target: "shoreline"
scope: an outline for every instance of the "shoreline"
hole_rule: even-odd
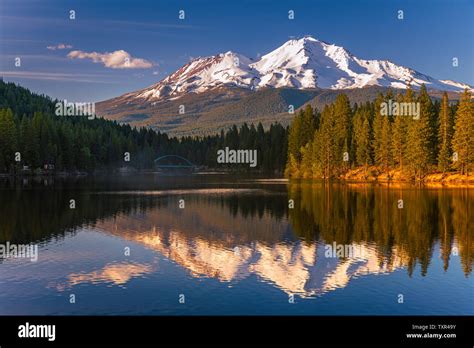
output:
[[[474,188],[474,174],[466,175],[462,175],[456,172],[445,172],[447,173],[434,172],[426,174],[421,180],[416,180],[399,169],[395,169],[387,171],[380,171],[377,167],[371,166],[366,170],[362,167],[352,169],[347,172],[336,177],[332,180],[354,184],[371,184],[394,185],[407,185],[414,186],[419,185],[427,187],[445,187]],[[302,180],[328,180],[324,178],[305,178],[297,177],[289,179]]]
[[[426,174],[422,180],[415,180],[403,173],[398,169],[384,172],[375,167],[369,167],[366,171],[363,167],[358,167],[336,177],[329,179],[331,181],[352,184],[375,184],[401,186],[402,185],[415,186],[419,185],[427,187],[454,188],[474,188],[474,174],[467,175],[463,175],[453,172],[441,173],[437,172]],[[0,179],[4,178],[9,179],[22,179],[29,178],[33,179],[44,178],[68,178],[91,177],[100,177],[106,175],[110,175],[119,177],[124,176],[140,174],[154,174],[162,176],[170,176],[159,172],[146,170],[141,170],[124,172],[118,171],[101,171],[93,173],[79,172],[35,173],[20,173],[12,174],[0,173]],[[268,177],[289,183],[293,180],[322,181],[328,181],[328,179],[321,177],[297,177],[287,178],[282,175],[275,175],[267,174]],[[238,171],[212,170],[197,172],[182,175],[228,175],[243,173]],[[265,174],[260,172],[254,174],[259,177]],[[246,172],[244,173],[252,175],[251,173]]]

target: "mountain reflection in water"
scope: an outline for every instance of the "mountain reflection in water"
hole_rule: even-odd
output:
[[[253,277],[286,294],[296,294],[303,298],[320,297],[337,289],[344,289],[355,279],[376,276],[386,277],[398,270],[412,277],[415,271],[423,277],[429,277],[429,272],[450,272],[451,262],[459,262],[464,278],[469,280],[468,288],[472,288],[473,242],[473,191],[466,189],[428,189],[424,188],[346,184],[331,184],[302,182],[290,183],[259,180],[236,183],[201,185],[154,189],[119,187],[104,190],[88,185],[75,192],[66,186],[56,190],[2,189],[0,199],[0,242],[25,243],[40,243],[40,249],[69,240],[88,231],[130,245],[132,250],[138,245],[178,266],[192,278],[216,280],[231,287]],[[134,260],[133,255],[126,260],[114,258],[104,262],[77,256],[85,264],[82,269],[56,271],[61,274],[46,280],[49,288],[62,292],[88,284],[125,287],[133,280],[150,277],[160,271],[158,261]],[[356,255],[337,257],[327,254],[327,245],[353,246],[360,252]],[[12,260],[0,260],[0,271],[18,282],[7,266]],[[40,262],[53,264],[55,256],[40,252]],[[68,202],[72,195],[77,199],[76,210],[68,209]],[[434,254],[442,260],[431,268]],[[179,209],[178,200],[185,199],[185,209]],[[403,199],[403,209],[398,208],[398,199]],[[287,207],[290,199],[294,200],[294,208]],[[99,247],[88,254],[100,253]]]

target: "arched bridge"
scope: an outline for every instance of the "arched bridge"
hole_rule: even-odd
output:
[[[159,157],[154,160],[155,166],[157,168],[161,168],[178,169],[183,168],[194,169],[198,166],[195,165],[187,159],[181,156],[175,155],[166,155]]]

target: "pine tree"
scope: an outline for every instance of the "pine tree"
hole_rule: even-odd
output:
[[[330,178],[335,174],[335,170],[340,162],[339,156],[341,151],[338,148],[338,139],[334,135],[336,131],[336,119],[334,116],[334,104],[328,106],[326,105],[321,115],[321,121],[319,129],[314,133],[313,148],[313,176],[321,176],[324,178]]]
[[[439,117],[439,101],[432,102],[430,97],[429,102],[429,131],[430,135],[429,139],[430,155],[430,164],[435,166],[438,162],[438,156],[440,147],[439,142],[438,136],[439,122],[440,122]]]
[[[0,110],[0,172],[2,169],[8,171],[13,164],[15,159],[14,156],[15,152],[17,152],[16,141],[16,135],[17,131],[12,111],[12,109]]]
[[[291,124],[288,137],[288,160],[292,155],[292,162],[290,168],[285,168],[285,173],[289,176],[293,177],[296,175],[292,171],[296,169],[301,163],[303,156],[302,152],[307,143],[311,141],[312,139],[315,127],[315,118],[312,107],[308,104],[306,107],[304,113],[301,109],[300,111]],[[299,168],[296,172],[300,173]]]
[[[336,98],[333,108],[333,132],[331,134],[334,138],[336,147],[335,160],[334,166],[339,169],[347,169],[347,164],[344,160],[344,156],[345,154],[349,155],[351,149],[350,148],[352,141],[351,137],[352,135],[352,112],[349,99],[345,94],[339,94]]]
[[[298,115],[296,115],[292,122],[289,130],[288,145],[288,156],[292,155],[295,160],[299,161],[300,159],[301,135],[303,119],[303,113],[301,110]]]
[[[383,95],[379,95],[375,103],[374,134],[373,147],[375,163],[386,171],[388,170],[391,163],[391,125],[391,115],[381,115],[381,109],[382,103],[388,103],[392,102],[393,95],[390,90],[384,98]]]
[[[310,178],[313,176],[312,171],[312,164],[313,156],[312,151],[313,147],[312,146],[312,142],[310,141],[304,147],[303,146],[301,151],[302,155],[302,159],[301,163],[299,176],[305,178]]]
[[[439,120],[438,141],[440,145],[439,149],[438,158],[438,169],[444,173],[448,169],[450,162],[452,154],[452,149],[451,142],[454,130],[453,119],[450,107],[449,106],[448,96],[445,91],[443,94],[440,112],[439,113]]]
[[[300,173],[299,172],[299,166],[298,162],[294,156],[292,155],[294,154],[289,153],[288,158],[288,160],[285,171],[285,176],[289,178],[295,177],[293,178],[295,178],[299,177]]]
[[[428,103],[429,97],[427,94],[426,89],[423,84],[418,100],[420,104],[420,114],[418,119],[409,118],[409,121],[407,137],[407,163],[415,177],[421,179],[426,172],[431,161],[432,155],[432,151],[430,148],[430,115],[429,113],[431,100]]]
[[[30,123],[28,129],[28,133],[27,138],[23,140],[25,143],[25,153],[27,162],[33,169],[39,167],[41,163],[40,162],[40,134],[42,118],[42,114],[39,112],[35,112],[33,118]]]
[[[313,112],[313,110],[310,104],[308,104],[305,108],[304,112],[302,115],[302,119],[301,123],[302,123],[300,135],[300,149],[305,146],[308,142],[312,141],[313,135],[314,135],[315,125],[315,116]]]
[[[358,165],[363,165],[367,171],[367,167],[371,160],[370,155],[370,124],[369,120],[370,116],[370,110],[361,107],[357,109],[356,113],[354,116],[354,135],[355,143],[356,151],[355,149],[356,163]]]
[[[381,138],[381,145],[380,152],[379,161],[382,165],[385,171],[389,171],[388,170],[392,163],[391,143],[392,131],[391,122],[389,117],[384,117],[382,125]]]
[[[392,127],[392,141],[391,146],[393,162],[399,166],[400,170],[403,170],[404,156],[405,158],[406,152],[407,126],[407,122],[406,117],[402,116],[395,116],[394,121]],[[403,102],[403,97],[399,96],[397,99],[398,103]]]
[[[426,86],[423,84],[420,89],[419,101],[420,103],[420,116],[423,120],[422,124],[426,124],[428,135],[428,164],[432,164],[436,163],[437,156],[438,152],[438,142],[437,138],[438,126],[438,118],[436,117],[434,105],[430,97],[427,92]]]
[[[258,162],[259,166],[262,165],[265,167],[265,165],[269,165],[268,161],[268,157],[264,153],[266,152],[267,144],[267,137],[262,124],[260,121],[257,126],[257,147],[256,145]],[[267,158],[267,160],[264,159]]]
[[[372,150],[375,164],[378,166],[382,166],[383,165],[381,156],[383,143],[382,129],[383,127],[383,119],[389,116],[385,115],[381,115],[380,108],[381,110],[381,106],[385,101],[383,94],[379,94],[376,99],[374,103],[375,112],[373,117],[373,129]]]
[[[457,160],[454,162],[454,166],[459,169],[461,174],[468,174],[470,167],[474,161],[474,107],[471,98],[471,93],[466,89],[462,95],[460,100],[455,119],[454,134],[452,141],[454,151],[457,156]]]

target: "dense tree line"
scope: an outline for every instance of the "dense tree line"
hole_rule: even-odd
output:
[[[462,175],[471,172],[474,161],[474,105],[469,91],[465,90],[457,104],[449,104],[447,93],[444,93],[441,102],[431,100],[424,85],[417,95],[409,88],[405,93],[396,95],[390,90],[385,95],[379,94],[375,101],[351,106],[346,95],[340,94],[333,103],[326,105],[320,114],[309,105],[295,117],[290,127],[288,142],[288,158],[285,174],[289,177],[318,178],[327,178],[340,176],[352,168],[375,166],[382,172],[398,169],[411,178],[421,179],[428,173],[436,171],[443,172],[458,170]],[[393,102],[409,104],[418,103],[419,111],[415,117],[404,115],[391,115],[381,111],[382,106]]]
[[[172,154],[183,156],[195,164],[214,168],[223,166],[217,163],[217,150],[227,147],[234,149],[257,149],[258,157],[258,170],[268,172],[283,172],[286,162],[287,129],[276,124],[265,130],[261,124],[235,126],[214,136],[174,138],[160,132],[144,128],[139,129],[100,118],[90,119],[86,117],[61,117],[54,114],[55,101],[46,96],[33,94],[29,90],[11,83],[2,82],[0,84],[0,172],[16,172],[25,165],[33,169],[42,168],[47,164],[54,165],[55,171],[89,171],[110,169],[126,166],[134,167],[138,169],[152,169],[155,157]],[[231,168],[244,169],[243,165]]]

